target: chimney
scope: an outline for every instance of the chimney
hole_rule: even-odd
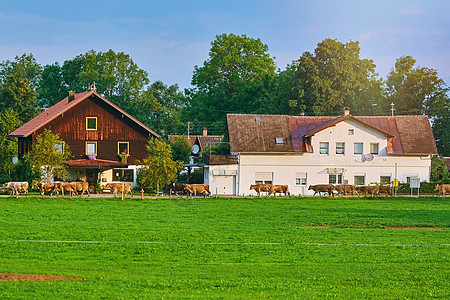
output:
[[[203,131],[203,136],[207,136],[207,128],[204,128]]]
[[[350,114],[350,108],[348,107],[344,107],[344,116],[349,116]]]
[[[70,102],[74,100],[75,98],[75,92],[73,91],[69,91],[68,94],[68,102]]]

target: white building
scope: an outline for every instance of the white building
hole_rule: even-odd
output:
[[[247,115],[231,114],[227,116],[227,122],[231,151],[237,155],[238,165],[220,166],[210,166],[205,175],[205,182],[210,184],[211,191],[228,184],[235,184],[235,187],[222,188],[240,195],[255,195],[254,191],[248,190],[251,184],[259,183],[288,184],[291,194],[302,195],[313,193],[307,189],[310,184],[343,183],[366,185],[373,183],[390,182],[397,178],[400,182],[407,182],[411,178],[418,178],[422,181],[429,181],[431,162],[430,155],[438,153],[427,116],[362,116],[354,117],[347,112],[342,116],[292,116],[270,115]],[[214,169],[226,170],[226,168],[236,169],[236,176],[225,182],[225,176],[214,174]]]

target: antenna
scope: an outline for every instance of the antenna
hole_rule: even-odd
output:
[[[391,112],[391,116],[395,116],[394,115],[395,106],[394,108],[395,104],[392,102],[391,102],[390,106],[391,104],[391,110],[390,108]]]

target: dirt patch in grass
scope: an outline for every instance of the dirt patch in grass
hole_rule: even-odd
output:
[[[63,280],[78,280],[83,279],[82,277],[66,276],[49,275],[37,274],[29,274],[7,273],[0,273],[0,281],[42,281]]]

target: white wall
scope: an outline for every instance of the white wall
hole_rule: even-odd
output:
[[[209,185],[210,190],[213,195],[216,195],[216,192],[219,195],[236,195],[237,168],[236,164],[231,165],[212,165],[204,167],[204,183]]]
[[[255,172],[273,172],[273,184],[288,184],[291,194],[313,194],[307,189],[310,184],[323,184],[329,182],[329,168],[341,168],[345,170],[343,174],[344,180],[348,180],[348,184],[354,184],[354,175],[365,176],[365,184],[380,181],[380,176],[390,176],[393,180],[397,171],[397,178],[402,182],[406,182],[406,177],[419,177],[421,181],[429,181],[431,162],[429,157],[398,155],[388,155],[386,151],[387,139],[382,133],[352,120],[348,120],[339,123],[318,133],[311,138],[314,153],[276,154],[249,154],[241,153],[239,157],[239,166],[238,191],[239,195],[256,195],[254,191],[249,190],[250,185],[255,183]],[[370,143],[379,143],[379,154],[374,156],[374,160],[362,162],[361,155],[354,155],[354,142],[363,142],[363,154],[369,153]],[[296,172],[307,172],[307,179],[306,186],[295,185],[295,178]],[[319,142],[329,142],[329,154],[319,154]],[[345,154],[336,154],[335,142],[345,142]],[[348,135],[348,129],[354,129],[354,135]]]
[[[113,181],[113,169],[109,169],[99,174],[99,179],[100,185],[105,185],[108,183],[116,183],[120,181]],[[133,169],[134,182],[129,182],[131,183],[131,187],[134,188],[137,186],[136,180],[138,171],[139,170],[141,166],[132,165],[128,165],[128,169]],[[122,168],[116,168],[119,169],[124,169]]]

